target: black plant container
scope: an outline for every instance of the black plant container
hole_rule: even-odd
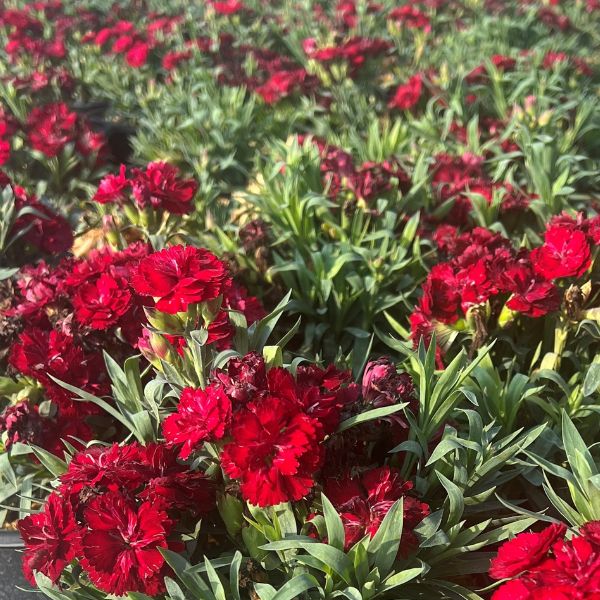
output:
[[[21,559],[23,547],[22,541],[18,533],[14,531],[0,530],[0,600],[31,600],[39,596],[17,589],[17,586],[31,591],[31,586],[23,576],[21,566]]]
[[[109,153],[108,160],[117,165],[123,163],[128,163],[132,153],[131,138],[136,132],[135,128],[128,124],[123,122],[108,120],[107,115],[110,108],[110,103],[106,101],[101,100],[82,103],[75,103],[71,106],[76,112],[84,117],[94,131],[102,132],[106,139]]]

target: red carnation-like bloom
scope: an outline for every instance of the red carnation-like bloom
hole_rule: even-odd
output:
[[[231,478],[241,479],[241,492],[247,500],[258,506],[267,506],[300,499],[309,492],[314,483],[313,475],[321,463],[321,443],[323,435],[319,422],[303,412],[295,398],[294,381],[290,374],[280,369],[272,369],[268,374],[271,383],[277,385],[279,389],[271,389],[270,394],[258,402],[249,404],[236,414],[231,432],[233,441],[224,448],[221,458],[223,469]],[[276,371],[283,371],[288,377],[277,377]]]
[[[137,293],[143,296],[151,296],[157,299],[156,309],[171,314],[186,311],[189,305],[214,300],[225,291],[229,284],[229,273],[224,263],[206,249],[178,245],[166,248],[141,260],[132,277],[132,286]]]
[[[102,179],[94,196],[94,200],[102,204],[113,203],[121,203],[125,198],[125,192],[129,187],[132,184],[126,176],[126,169],[125,165],[120,165],[119,175],[109,174]]]
[[[246,9],[245,5],[237,0],[233,0],[217,1],[211,0],[210,4],[217,13],[223,15],[230,15],[235,14],[242,11]]]
[[[45,419],[39,415],[38,407],[27,401],[21,401],[16,404],[7,406],[0,415],[0,433],[6,433],[5,449],[9,450],[14,443],[27,443],[42,446],[45,432]]]
[[[163,432],[166,440],[171,444],[182,446],[179,452],[179,458],[186,460],[192,452],[204,442],[219,439],[223,437],[231,415],[231,401],[223,392],[221,388],[214,384],[209,386],[205,390],[188,387],[183,390],[176,413],[169,416],[163,423]]]
[[[600,521],[592,521],[585,524],[581,527],[580,532],[589,542],[596,546],[600,551]]]
[[[226,371],[217,371],[214,375],[215,379],[218,380],[224,391],[234,404],[244,404],[266,393],[268,387],[267,380],[266,366],[263,357],[255,352],[251,352],[242,357],[233,357],[228,361]]]
[[[296,373],[298,394],[301,405],[306,413],[320,422],[326,434],[334,433],[340,422],[343,410],[353,405],[360,393],[358,386],[352,382],[352,376],[350,371],[341,371],[331,365],[324,369],[313,364],[299,366]]]
[[[84,325],[89,325],[92,329],[105,330],[114,325],[130,309],[132,298],[127,286],[127,281],[123,278],[115,278],[107,274],[102,274],[95,282],[85,284],[79,288],[73,300],[73,304],[77,320]]]
[[[587,535],[585,527],[581,528],[580,533],[568,540],[562,539],[566,530],[566,526],[559,524],[551,526],[537,534],[521,534],[501,546],[497,558],[493,560],[490,575],[495,578],[502,578],[519,573],[519,578],[505,583],[493,594],[493,600],[600,600],[600,548]]]
[[[127,51],[125,56],[127,64],[132,67],[138,68],[144,65],[147,61],[148,55],[150,49],[147,43],[141,41],[136,43]]]
[[[451,323],[457,320],[461,299],[458,286],[452,266],[446,263],[442,263],[434,266],[423,286],[423,296],[421,302],[421,310],[427,315],[445,323]]]
[[[564,277],[581,276],[590,265],[591,259],[590,248],[585,234],[577,229],[557,225],[551,227],[546,231],[544,245],[531,251],[531,260],[537,273],[541,275],[548,280]]]
[[[387,17],[390,19],[398,22],[404,27],[421,29],[426,32],[431,31],[431,24],[429,18],[420,10],[416,6],[406,5],[392,9]]]
[[[132,183],[133,195],[138,205],[142,208],[150,206],[155,209],[162,209],[174,214],[186,214],[193,208],[192,200],[197,190],[197,183],[192,179],[179,179],[179,170],[175,167],[164,162],[153,162],[148,164],[145,171],[134,169]]]
[[[69,464],[68,471],[61,476],[61,482],[69,487],[70,492],[76,494],[84,488],[89,487],[104,490],[117,490],[134,492],[149,478],[147,470],[143,468],[138,445],[134,444],[122,445],[114,444],[110,447],[94,446],[86,449],[75,455]]]
[[[395,92],[393,97],[388,104],[389,108],[395,108],[399,110],[408,110],[417,105],[421,96],[423,87],[421,75],[418,74],[411,77],[406,83],[399,85]]]
[[[527,585],[522,580],[518,579],[516,580],[512,580],[507,582],[496,591],[493,596],[493,600],[533,600],[531,593],[531,587]]]
[[[29,141],[32,147],[51,158],[59,154],[66,145],[76,138],[77,114],[70,111],[65,103],[56,103],[34,108],[29,115],[27,122],[27,128]]]
[[[106,387],[98,382],[105,372],[99,355],[86,355],[83,350],[75,345],[72,337],[56,330],[49,332],[38,329],[31,329],[22,333],[11,349],[10,364],[22,374],[35,378],[44,386],[49,398],[58,403],[62,410],[75,413],[95,412],[95,405],[88,403],[77,403],[77,409],[71,400],[72,394],[51,379],[49,375],[96,395],[104,393]]]
[[[167,548],[167,531],[171,523],[165,511],[158,506],[149,502],[143,502],[138,506],[119,492],[110,492],[91,500],[83,513],[88,530],[83,533],[81,548],[82,556],[81,563],[93,584],[99,589],[111,594],[122,595],[129,591],[136,591],[151,595],[158,593],[164,588],[160,572],[165,562],[158,548]]]
[[[495,579],[511,578],[538,565],[545,557],[554,542],[563,537],[566,531],[566,525],[553,523],[542,531],[538,533],[529,532],[519,534],[512,539],[506,542],[499,548],[497,556],[492,559],[489,574]]]
[[[409,374],[405,373],[398,373],[395,364],[387,357],[381,358],[368,362],[365,368],[362,383],[362,395],[364,401],[375,407],[386,406],[402,402],[414,400],[414,384]]]
[[[514,293],[507,303],[507,307],[528,316],[536,318],[557,310],[560,308],[561,299],[560,290],[553,284],[533,274],[530,267],[522,265],[516,265],[511,267],[503,274],[503,278],[509,283],[508,289]]]
[[[58,581],[63,570],[76,556],[79,552],[80,544],[80,532],[75,520],[73,508],[69,502],[55,492],[49,496],[42,512],[26,517],[18,522],[18,527],[26,548],[23,558],[23,568],[25,576],[35,586],[34,571],[39,571],[48,577],[54,582]]]
[[[177,461],[177,451],[173,448],[168,448],[166,444],[149,444],[145,446],[138,446],[139,459],[147,478],[146,488],[137,496],[141,500],[148,500],[154,505],[162,503],[170,514],[170,510],[185,511],[193,518],[206,514],[215,508],[215,496],[213,483],[207,478],[203,472],[190,470],[187,465],[181,464]],[[178,518],[183,517],[179,511]]]
[[[385,516],[398,499],[403,498],[404,521],[400,551],[403,556],[418,542],[412,529],[430,513],[429,506],[408,495],[413,486],[411,482],[406,482],[401,478],[397,469],[385,466],[365,472],[359,477],[343,477],[339,479],[330,479],[325,482],[325,494],[340,513],[344,525],[345,535],[345,546],[347,550],[366,535],[374,537]]]

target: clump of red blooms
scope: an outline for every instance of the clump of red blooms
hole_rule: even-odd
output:
[[[121,252],[106,248],[91,251],[84,259],[64,258],[53,268],[44,261],[21,269],[13,304],[4,314],[23,329],[11,347],[9,363],[16,372],[33,379],[43,386],[47,397],[56,406],[57,412],[52,418],[42,417],[35,406],[8,407],[2,417],[3,430],[8,432],[9,443],[33,437],[36,444],[48,449],[59,444],[59,433],[91,440],[92,430],[84,423],[78,424],[75,416],[99,412],[95,404],[72,401],[72,394],[55,381],[56,379],[100,397],[110,391],[102,356],[103,349],[121,361],[138,351],[147,352],[144,308],[155,306],[159,310],[175,313],[197,303],[215,301],[222,295],[222,307],[209,326],[208,344],[215,343],[221,348],[228,347],[234,332],[227,316],[227,309],[243,313],[249,325],[265,315],[261,302],[230,278],[226,265],[206,250],[192,247],[174,246],[152,255],[147,244],[136,242]],[[44,424],[43,435],[34,434]],[[51,426],[56,421],[61,421],[61,428]]]
[[[138,444],[94,446],[76,454],[41,512],[18,522],[26,547],[23,559],[25,574],[33,582],[33,571],[39,571],[57,582],[65,566],[76,559],[91,582],[100,590],[119,596],[133,590],[152,595],[164,591],[164,577],[170,573],[159,548],[181,549],[181,534],[193,531],[196,521],[215,507],[215,491],[220,484],[177,460],[189,460],[202,452],[205,441],[218,450],[228,492],[235,493],[236,483],[242,498],[257,506],[268,506],[309,497],[318,482],[341,512],[348,548],[367,535],[372,537],[395,501],[404,498],[403,554],[409,554],[416,544],[414,528],[429,512],[429,507],[411,495],[412,484],[401,479],[395,468],[368,465],[351,475],[349,461],[343,474],[319,479],[326,447],[342,419],[369,406],[399,403],[412,393],[412,382],[385,358],[369,365],[361,389],[351,381],[350,373],[314,365],[300,365],[295,376],[281,367],[268,368],[260,354],[253,353],[230,360],[225,369],[214,372],[206,389],[183,389],[176,411],[162,423],[166,442],[144,446]]]
[[[104,161],[107,153],[106,139],[101,132],[94,131],[86,119],[74,112],[65,102],[53,102],[38,105],[31,109],[25,121],[21,123],[11,115],[3,113],[0,123],[0,164],[7,163],[11,155],[13,138],[18,135],[25,141],[25,146],[50,158],[58,156],[68,145],[72,145],[81,158],[94,157],[97,164]],[[35,81],[28,82],[34,92],[48,85],[54,76],[44,74]],[[27,82],[17,82],[21,88]],[[63,82],[57,81],[57,85],[64,85]]]
[[[118,175],[110,174],[102,179],[94,196],[94,200],[102,204],[113,204],[122,205],[131,196],[136,207],[143,210],[149,208],[174,214],[188,214],[193,208],[192,200],[197,190],[196,180],[180,178],[178,168],[163,162],[152,162],[147,165],[145,170],[134,168],[131,173],[131,177],[126,177],[126,166],[121,165]]]
[[[178,462],[174,451],[163,444],[93,446],[75,455],[65,474],[60,477],[60,484],[49,497],[42,512],[25,518],[18,523],[26,548],[23,558],[24,571],[28,579],[34,584],[34,571],[39,571],[56,583],[67,565],[76,558],[90,581],[99,589],[110,594],[122,595],[131,590],[153,595],[164,591],[164,577],[171,573],[159,549],[166,548],[176,551],[183,549],[182,533],[190,532],[199,518],[214,509],[214,486],[201,471],[193,471]]]
[[[410,188],[411,184],[410,177],[400,163],[394,157],[380,163],[367,161],[356,167],[352,155],[340,148],[329,144],[318,138],[299,135],[298,142],[303,145],[308,140],[316,146],[320,155],[320,168],[322,175],[323,186],[330,198],[336,199],[346,192],[352,194],[355,199],[369,203],[391,191],[400,189],[405,194]]]
[[[399,553],[406,557],[418,544],[414,529],[430,512],[429,506],[409,494],[413,487],[412,482],[404,481],[400,476],[398,470],[387,466],[366,471],[357,476],[348,474],[340,477],[326,479],[323,485],[325,494],[339,513],[344,526],[345,536],[345,549],[348,550],[366,535],[373,537],[377,532],[384,518],[394,503],[403,498],[403,525]]]
[[[441,202],[452,201],[452,205],[449,212],[444,218],[444,222],[463,227],[469,223],[469,214],[472,207],[472,195],[483,197],[488,203],[492,202],[495,194],[499,194],[501,198],[500,210],[503,214],[513,210],[521,211],[527,208],[530,201],[537,196],[522,192],[508,182],[496,183],[491,180],[484,169],[484,158],[467,152],[459,156],[453,156],[445,153],[436,155],[430,167],[431,183],[435,197]],[[481,124],[487,126],[491,137],[495,137],[501,131],[501,125],[496,122],[485,122]],[[463,136],[458,126],[454,132],[459,139]]]
[[[422,336],[427,343],[438,323],[451,325],[468,316],[471,309],[478,306],[489,304],[492,317],[497,319],[504,307],[527,317],[537,318],[560,309],[564,292],[563,279],[580,278],[591,265],[591,249],[600,242],[600,216],[588,219],[579,214],[576,219],[565,214],[555,217],[548,223],[543,244],[532,250],[525,248],[515,249],[510,241],[499,234],[480,227],[461,234],[450,224],[438,227],[434,235],[434,240],[442,257],[446,259],[433,267],[422,287],[423,296],[410,318],[413,339],[416,344]]]
[[[419,102],[423,93],[423,78],[421,74],[416,74],[409,78],[406,82],[399,85],[396,89],[392,98],[388,103],[388,107],[400,110],[409,110],[416,106]]]
[[[489,573],[492,578],[499,580],[507,580],[493,593],[492,600],[539,600],[546,598],[565,600],[598,600],[600,596],[600,521],[591,521],[582,526],[577,533],[565,539],[567,527],[563,524],[552,524],[539,532],[521,533],[503,544],[499,549],[497,555],[491,562]]]

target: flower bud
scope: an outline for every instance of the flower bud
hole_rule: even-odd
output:
[[[165,313],[151,307],[145,307],[144,310],[149,324],[155,329],[159,331],[176,335],[182,334],[184,330],[184,324],[180,318],[177,315]]]

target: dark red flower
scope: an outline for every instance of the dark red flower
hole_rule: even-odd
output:
[[[386,357],[368,362],[365,368],[362,383],[362,392],[363,400],[375,407],[386,406],[398,403],[413,400],[414,386],[411,376],[406,373],[398,373],[396,367],[390,359]]]
[[[502,72],[513,70],[516,65],[516,59],[503,55],[495,55],[490,58],[490,61],[496,69]],[[470,72],[465,79],[469,84],[481,83],[485,83],[488,77],[487,68],[486,64],[481,64]]]
[[[225,265],[206,249],[178,245],[166,248],[141,260],[132,277],[132,286],[137,293],[143,296],[153,296],[156,300],[156,306],[158,310],[171,314],[186,311],[189,305],[213,300],[222,295],[229,284],[229,275]]]
[[[219,381],[227,396],[236,404],[244,404],[266,392],[268,387],[265,362],[262,356],[255,352],[251,352],[243,357],[236,357],[232,358],[228,361],[226,371],[217,371],[214,375],[215,379]]]
[[[389,191],[399,189],[404,193],[408,192],[411,186],[411,181],[410,177],[402,167],[394,159],[380,163],[370,162],[363,163],[355,172],[354,176],[346,182],[347,187],[355,193],[357,198],[369,201],[376,200]]]
[[[507,290],[514,293],[507,303],[508,308],[522,313],[527,316],[534,317],[539,317],[559,309],[561,302],[561,296],[560,291],[555,285],[533,273],[532,269],[527,265],[516,264],[507,269],[502,276],[507,283]]]
[[[54,491],[48,498],[42,512],[26,517],[18,522],[18,527],[25,545],[25,552],[23,556],[23,568],[25,576],[35,586],[34,572],[39,571],[56,583],[59,579],[63,570],[80,552],[80,532],[75,520],[73,508],[67,500]]]
[[[496,557],[492,559],[489,571],[490,576],[495,579],[511,578],[537,566],[545,559],[548,552],[554,543],[565,535],[566,525],[553,523],[540,532],[536,533],[532,532],[521,533],[500,546]]]
[[[343,522],[346,536],[344,548],[349,549],[366,535],[373,537],[377,532],[385,516],[396,501],[403,497],[404,518],[400,551],[405,557],[415,545],[417,541],[413,528],[428,515],[430,510],[428,505],[420,502],[408,494],[413,486],[411,482],[406,482],[401,478],[397,469],[385,466],[367,471],[356,477],[343,477],[326,479],[324,486],[325,494],[339,512]]]
[[[580,532],[588,541],[594,545],[600,550],[600,521],[592,521],[585,524],[580,528]]]
[[[231,285],[226,291],[225,299],[224,299],[226,307],[243,314],[248,325],[250,325],[266,316],[266,311],[261,301],[257,298],[253,296],[249,296],[247,290],[241,285],[234,280]]]
[[[183,179],[179,177],[179,170],[175,167],[164,162],[153,162],[148,164],[145,171],[138,169],[133,170],[132,186],[134,199],[140,208],[150,207],[167,211],[174,214],[186,214],[193,209],[192,201],[197,189],[197,183],[192,179]]]
[[[116,278],[130,278],[136,264],[150,253],[150,246],[144,243],[136,242],[121,251],[115,251],[106,246],[98,250],[92,250],[86,257],[75,264],[66,278],[66,284],[72,288],[74,293],[82,285],[98,278],[105,272]]]
[[[388,108],[395,108],[399,110],[408,110],[417,105],[421,97],[423,88],[422,79],[421,74],[416,74],[410,78],[407,82],[398,86],[393,97],[388,104]]]
[[[170,71],[174,70],[179,64],[190,59],[192,57],[192,53],[189,49],[184,51],[175,51],[166,53],[163,57],[162,62],[162,66],[165,70]]]
[[[24,443],[42,446],[45,432],[45,426],[44,419],[38,414],[38,407],[25,400],[6,407],[0,416],[0,433],[6,434],[6,440],[4,444],[5,449],[9,450],[14,443]]]
[[[312,417],[318,420],[322,425],[325,433],[330,434],[336,430],[340,422],[342,411],[351,407],[358,398],[360,392],[358,387],[352,380],[351,371],[340,371],[333,365],[329,365],[325,370],[315,365],[310,365],[300,365],[297,370],[296,377],[299,401],[305,412]]]
[[[264,100],[268,104],[273,104],[284,98],[290,96],[294,91],[307,87],[306,83],[314,85],[316,82],[306,71],[303,67],[293,69],[283,69],[271,74],[264,84],[258,86],[255,90]]]
[[[64,282],[66,261],[56,268],[51,267],[43,260],[36,265],[23,267],[18,274],[17,287],[19,291],[15,295],[16,305],[4,313],[10,316],[16,316],[24,318],[31,324],[41,324],[46,322],[45,308],[58,300],[64,291]]]
[[[544,244],[531,252],[531,260],[536,272],[548,280],[564,277],[579,277],[587,270],[591,262],[590,248],[586,236],[582,231],[569,227],[555,225],[549,227],[545,233]]]
[[[314,484],[314,474],[321,461],[321,444],[323,433],[319,422],[302,411],[296,398],[295,383],[290,374],[282,369],[272,369],[268,374],[270,387],[269,394],[257,402],[249,403],[236,414],[231,430],[232,442],[224,447],[221,457],[222,468],[230,477],[241,480],[241,492],[249,502],[259,506],[267,506],[300,499],[308,493]]]
[[[453,268],[447,263],[441,263],[433,267],[428,277],[423,285],[423,295],[420,305],[422,312],[427,315],[445,323],[452,323],[458,319],[458,310],[460,306],[461,299]]]
[[[492,597],[492,600],[533,600],[531,593],[532,585],[527,585],[523,580],[518,579],[507,582],[495,591]]]
[[[414,28],[421,29],[426,32],[431,31],[431,26],[429,18],[420,10],[415,6],[406,4],[405,6],[397,7],[390,11],[388,18],[398,22],[404,26],[410,28]]]
[[[206,514],[215,508],[215,492],[213,483],[208,479],[203,472],[190,470],[188,466],[177,461],[177,449],[168,447],[164,444],[151,443],[145,446],[138,446],[138,452],[141,468],[146,474],[147,481],[144,481],[144,489],[136,495],[140,500],[149,501],[155,505],[161,504],[166,507],[167,512],[175,511],[177,518],[182,519],[181,511],[185,511],[190,517],[195,518]]]
[[[252,252],[259,248],[267,245],[270,239],[270,235],[269,224],[261,219],[254,219],[239,229],[238,235],[243,247],[246,252]]]
[[[28,116],[27,127],[29,141],[32,147],[49,157],[53,157],[60,153],[68,143],[75,140],[77,123],[77,114],[69,110],[65,103],[55,103],[34,108]]]
[[[238,0],[226,0],[222,1],[210,0],[210,4],[217,13],[223,15],[228,15],[235,14],[242,11],[246,8],[244,4]]]
[[[73,235],[68,221],[46,205],[37,200],[34,196],[29,196],[21,187],[12,185],[15,198],[15,205],[17,210],[31,209],[33,211],[20,215],[14,223],[10,234],[14,235],[18,232],[25,231],[22,239],[36,248],[41,252],[49,254],[60,254],[70,249],[73,243]]]
[[[169,416],[163,423],[163,433],[167,442],[174,445],[180,446],[179,455],[180,459],[187,459],[194,450],[201,446],[206,441],[213,441],[223,437],[228,426],[231,415],[231,401],[223,392],[221,388],[213,384],[204,389],[185,388],[182,392],[176,413]]]
[[[131,306],[132,298],[127,285],[127,281],[123,278],[115,278],[107,274],[102,274],[96,281],[85,284],[79,288],[73,299],[73,303],[76,318],[81,324],[90,326],[92,329],[105,330],[117,323],[121,317],[127,313]]]
[[[120,165],[119,175],[108,174],[102,179],[94,196],[94,200],[102,204],[113,203],[120,203],[125,200],[125,192],[129,187],[132,184],[126,176],[126,169],[125,165]]]
[[[64,382],[94,394],[103,394],[106,386],[100,382],[105,372],[99,355],[86,355],[80,347],[76,346],[71,336],[55,330],[48,332],[38,329],[29,329],[20,335],[18,342],[13,345],[9,359],[12,366],[22,374],[35,378],[45,387],[48,397],[57,403],[66,412],[84,413],[95,412],[95,404],[79,402],[74,404],[71,400],[73,395],[51,379],[50,375]]]
[[[86,528],[82,536],[81,550],[82,554],[81,563],[91,581],[97,588],[110,594],[123,595],[129,591],[136,591],[151,595],[159,593],[165,588],[160,572],[164,564],[164,559],[158,548],[168,548],[167,535],[171,523],[166,513],[161,507],[149,502],[142,502],[139,506],[119,492],[109,492],[91,500],[84,511],[84,517]]]
[[[571,20],[565,15],[561,15],[557,13],[552,9],[548,7],[541,7],[538,11],[538,17],[542,23],[544,23],[547,27],[561,31],[568,31],[571,27]]]
[[[135,68],[138,68],[142,66],[146,63],[149,51],[149,47],[147,43],[143,42],[136,42],[126,53],[125,58],[128,65]]]

